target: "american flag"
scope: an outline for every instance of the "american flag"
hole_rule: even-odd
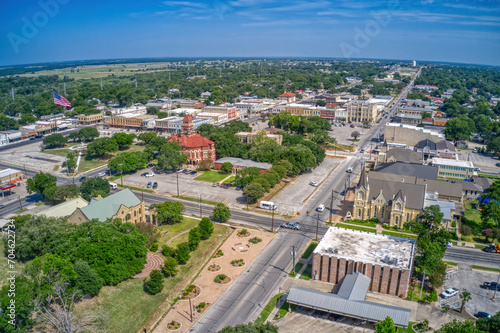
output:
[[[67,107],[71,107],[71,105],[67,100],[67,99],[63,97],[56,93],[53,93],[54,99],[54,103],[57,105],[59,105]]]

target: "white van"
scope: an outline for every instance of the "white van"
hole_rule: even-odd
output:
[[[274,210],[278,209],[277,208],[277,207],[274,203],[274,202],[265,201],[261,201],[259,207],[263,209]]]
[[[115,190],[116,188],[117,190],[117,184],[115,183],[110,182],[109,184],[111,189]]]
[[[321,204],[317,207],[317,211],[319,212],[323,212],[325,209],[325,205]]]

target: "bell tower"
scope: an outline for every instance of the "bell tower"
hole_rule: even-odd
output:
[[[194,128],[191,115],[188,115],[184,117],[181,127],[182,129],[182,135],[189,137],[193,135],[194,133],[193,127]]]

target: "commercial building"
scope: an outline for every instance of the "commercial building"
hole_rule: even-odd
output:
[[[371,124],[375,123],[378,119],[378,111],[377,104],[368,101],[358,100],[348,102],[344,106],[347,111],[347,120],[354,122],[367,122]]]
[[[104,122],[107,126],[114,127],[130,128],[138,130],[140,129],[147,128],[150,121],[154,119],[154,120],[158,119],[156,115],[141,114],[133,113],[125,113],[127,114],[113,115],[109,117],[106,117]]]
[[[433,85],[415,85],[415,88],[420,90],[424,90],[431,91],[439,89],[437,86]]]
[[[411,125],[396,123],[387,123],[385,127],[384,140],[388,143],[392,143],[405,144],[414,147],[419,142],[423,140],[428,139],[434,142],[445,140],[445,135],[439,132],[434,131]]]
[[[449,178],[470,179],[474,174],[474,164],[470,161],[464,161],[456,159],[440,158],[432,158],[432,165],[438,167],[438,177]]]
[[[197,116],[201,118],[210,119],[210,122],[213,124],[220,124],[228,121],[228,115],[223,113],[205,112],[199,112]]]
[[[15,169],[8,168],[1,171],[0,172],[0,184],[9,183],[14,183],[19,181],[23,179],[23,176],[22,171]]]
[[[194,132],[193,121],[191,114],[184,117],[182,124],[182,134],[174,134],[169,140],[169,142],[176,142],[180,144],[182,148],[182,153],[186,155],[188,159],[188,163],[191,165],[197,165],[203,160],[215,161],[216,157],[216,151],[214,142],[201,136],[200,134]]]
[[[296,96],[294,93],[290,92],[286,92],[278,96],[278,100],[284,102],[288,103],[292,103],[296,101]]]
[[[335,284],[348,282],[346,275],[354,273],[360,273],[372,280],[367,289],[375,292],[393,295],[403,298],[407,297],[415,248],[414,240],[397,237],[335,227],[330,227],[325,234],[314,251],[312,259],[312,279]],[[338,292],[346,298],[351,293],[344,293]],[[350,292],[356,292],[355,288]]]
[[[67,218],[70,223],[79,224],[95,219],[103,222],[109,219],[113,219],[117,218],[125,222],[130,222],[136,224],[142,222],[146,222],[145,213],[144,201],[139,200],[131,191],[128,187],[126,189],[111,195],[105,198],[98,197],[96,198],[92,198],[88,205],[77,209]]]
[[[236,172],[239,170],[250,167],[255,167],[260,169],[260,173],[264,173],[272,168],[272,165],[268,163],[258,162],[253,161],[239,158],[229,157],[225,157],[215,161],[214,165],[214,169],[220,170],[222,164],[228,162],[233,165],[233,171]]]
[[[423,156],[424,159],[427,159],[435,157],[452,159],[456,159],[457,157],[456,149],[452,142],[446,140],[442,140],[437,142],[434,142],[428,139],[426,139],[417,143],[414,149]]]
[[[104,118],[102,113],[98,113],[96,114],[92,114],[88,115],[82,114],[77,116],[78,118],[78,124],[86,126],[93,125],[103,122]]]
[[[396,147],[391,149],[386,152],[382,152],[378,154],[377,163],[390,163],[401,162],[410,163],[423,164],[422,154],[411,150],[412,149],[400,148]]]
[[[237,111],[236,107],[232,106],[206,106],[202,109],[204,113],[214,113],[223,114],[227,116],[227,120],[230,120],[239,119],[239,111]]]
[[[282,140],[283,136],[279,134],[271,134],[265,130],[257,131],[259,130],[252,132],[240,132],[236,133],[236,135],[241,143],[251,144],[254,140],[255,136],[256,136],[260,133],[264,133],[262,134],[267,138],[271,139],[280,145],[282,144]]]
[[[321,114],[321,109],[318,107],[311,106],[304,104],[293,103],[288,105],[284,106],[284,111],[288,111],[289,112],[293,115],[309,117],[310,116],[320,116]]]

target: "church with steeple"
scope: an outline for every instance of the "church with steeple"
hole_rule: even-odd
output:
[[[393,181],[376,177],[378,179],[370,179],[363,163],[359,181],[355,189],[355,193],[352,218],[362,220],[377,219],[381,222],[400,228],[407,222],[414,220],[423,211],[426,195],[426,185],[417,184],[403,181]]]
[[[186,115],[181,125],[182,130],[181,133],[175,134],[169,139],[169,142],[176,142],[180,144],[182,148],[182,152],[187,156],[189,165],[196,165],[205,160],[209,160],[213,162],[216,160],[216,151],[214,142],[203,137],[194,131],[193,120],[191,115]]]

